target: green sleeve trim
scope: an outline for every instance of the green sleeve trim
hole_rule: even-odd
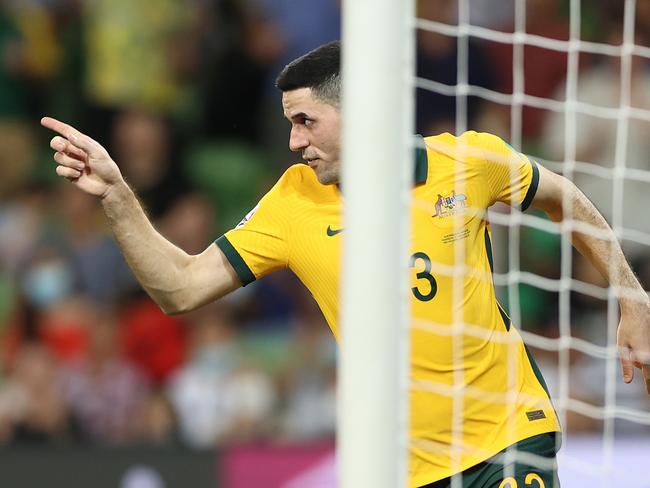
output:
[[[426,144],[422,135],[417,134],[415,137],[415,169],[414,180],[416,184],[425,183],[428,176],[428,158]]]
[[[533,173],[532,176],[532,180],[527,192],[521,205],[521,211],[526,211],[529,207],[533,200],[537,191],[539,182],[539,170],[535,161],[531,160],[531,164]]]
[[[257,279],[249,267],[239,253],[224,234],[216,240],[215,243],[222,251],[236,272],[243,286],[246,286]]]

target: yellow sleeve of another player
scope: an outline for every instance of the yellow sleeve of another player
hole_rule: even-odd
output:
[[[227,232],[214,242],[225,255],[237,273],[244,286],[276,270],[287,267],[289,259],[288,244],[290,233],[290,205],[288,200],[292,197],[286,172],[272,189],[263,197],[255,208],[233,229]]]
[[[535,196],[539,180],[539,171],[536,163],[523,154],[518,152],[498,137],[490,134],[482,133],[477,135],[479,145],[483,150],[486,166],[485,168],[490,199],[489,206],[498,201],[519,207],[523,210],[527,209]]]

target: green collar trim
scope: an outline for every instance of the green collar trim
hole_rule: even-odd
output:
[[[414,148],[415,152],[414,156],[415,156],[414,178],[415,184],[421,184],[426,182],[428,174],[428,158],[426,144],[423,136],[417,134],[415,137],[415,143]]]

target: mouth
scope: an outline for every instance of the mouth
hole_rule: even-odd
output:
[[[313,168],[317,166],[317,162],[319,161],[319,158],[315,158],[311,159],[306,159],[306,161],[309,166],[309,167]]]

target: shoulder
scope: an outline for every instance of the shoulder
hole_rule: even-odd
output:
[[[469,161],[477,159],[481,160],[490,159],[492,155],[499,157],[505,155],[509,155],[515,152],[513,148],[501,138],[499,136],[485,132],[467,131],[457,136],[447,133],[425,138],[425,141],[429,152],[447,155],[458,161]]]
[[[457,137],[447,132],[436,135],[430,136],[425,136],[424,139],[428,152],[446,152],[455,146],[457,141]]]
[[[277,190],[281,192],[286,196],[291,196],[299,199],[308,200],[329,200],[336,197],[335,185],[324,185],[319,182],[314,171],[307,165],[303,163],[298,163],[289,167],[281,177],[276,185]]]
[[[461,152],[476,149],[478,150],[493,146],[500,143],[505,144],[499,137],[489,133],[472,131],[467,131],[457,136],[449,133],[444,133],[424,138],[428,150],[433,153],[452,154],[456,155]]]
[[[451,134],[447,132],[432,136],[425,137],[425,141],[433,146],[442,146],[457,147],[461,145],[486,145],[493,144],[496,142],[504,143],[503,139],[493,134],[485,132],[478,132],[473,130],[471,131],[467,131],[457,136]]]
[[[295,163],[288,167],[282,176],[280,180],[291,186],[300,186],[316,179],[314,171],[307,165],[302,163]]]
[[[305,164],[294,164],[287,168],[283,173],[269,192],[268,192],[267,196],[272,196],[278,198],[287,198],[295,195],[301,188],[304,184],[305,180],[308,180],[309,176],[304,169],[310,170]]]
[[[485,160],[487,151],[493,151],[500,143],[505,146],[502,140],[491,134],[472,131],[468,131],[456,136],[449,133],[444,133],[437,135],[424,138],[427,149],[428,157],[430,161],[436,161],[436,165],[440,165],[446,162],[456,168],[458,164],[462,164],[474,166],[483,164]]]

